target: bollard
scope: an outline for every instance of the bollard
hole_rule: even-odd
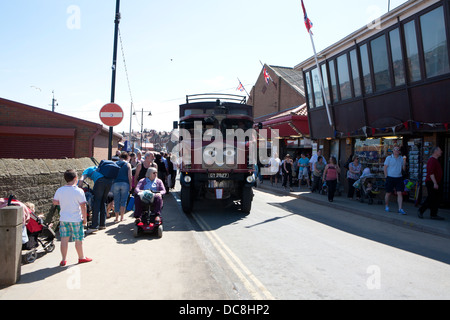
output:
[[[21,259],[22,237],[23,213],[23,208],[18,206],[9,206],[0,209],[0,287],[10,286],[16,283],[20,279],[21,271]]]

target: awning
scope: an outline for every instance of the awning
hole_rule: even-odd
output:
[[[262,128],[265,129],[279,130],[279,137],[289,137],[298,138],[306,136],[309,136],[309,132],[308,119],[306,116],[294,115],[289,115],[276,118],[272,118],[262,122]],[[272,137],[268,136],[269,140]]]

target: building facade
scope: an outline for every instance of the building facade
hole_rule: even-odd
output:
[[[100,124],[91,122],[9,100],[0,98],[0,146],[0,158],[27,159],[52,159],[93,157],[100,161],[108,158],[109,129]],[[119,141],[123,138],[120,134],[113,133],[113,150],[117,149]]]
[[[302,152],[306,149],[307,154],[311,152],[311,144],[309,138],[309,131],[304,89],[303,73],[292,68],[286,67],[264,65],[255,84],[252,89],[247,103],[254,106],[254,120],[256,125],[269,130],[268,135],[269,145],[271,145],[270,129],[278,130],[279,136],[279,144],[280,150],[275,150],[282,158],[286,153],[294,154]]]
[[[441,162],[445,172],[444,183],[445,200],[449,201],[450,181],[450,131],[448,131],[450,122],[450,79],[449,46],[450,0],[413,0],[407,2],[381,17],[376,23],[362,28],[319,53],[319,70],[313,57],[297,65],[295,69],[303,72],[308,108],[308,114],[312,138],[325,146],[325,154],[335,154],[343,164],[351,154],[358,154],[364,167],[369,167],[373,173],[381,175],[385,157],[391,153],[393,146],[397,145],[402,148],[402,153],[408,157],[408,168],[404,178],[415,183],[415,187],[410,193],[410,198],[420,202],[421,192],[425,188],[420,188],[425,177],[426,165],[432,146],[440,146],[444,152]],[[332,125],[329,124],[324,99],[328,102]],[[323,96],[320,86],[319,73],[322,75],[325,92]]]

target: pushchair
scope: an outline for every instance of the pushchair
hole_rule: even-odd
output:
[[[360,189],[360,202],[364,202],[367,198],[369,205],[372,205],[376,199],[378,204],[382,204],[382,199],[380,198],[381,190],[384,184],[384,180],[371,173],[364,173],[360,178],[360,179],[355,182],[354,187]]]
[[[49,253],[55,250],[55,246],[54,241],[55,237],[55,233],[49,224],[45,224],[41,217],[37,216],[34,212],[30,210],[31,217],[26,227],[27,229],[28,241],[22,245],[22,250],[25,251],[25,255],[23,255],[23,263],[30,263],[34,262],[38,258],[38,254],[45,253]]]
[[[0,198],[0,207],[11,206],[19,206],[23,208],[25,214],[29,219],[26,228],[27,238],[23,233],[22,246],[22,251],[25,251],[22,258],[23,263],[31,263],[35,261],[39,254],[44,252],[48,253],[53,251],[55,247],[54,241],[55,237],[55,233],[49,224],[45,224],[41,218],[39,217],[23,203],[15,199],[13,195],[10,195],[9,198]]]

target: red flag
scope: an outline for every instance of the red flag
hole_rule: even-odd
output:
[[[239,85],[236,89],[236,90],[241,91],[241,92],[245,90],[245,89],[241,82],[239,80]]]
[[[266,68],[264,66],[263,72],[264,78],[267,84],[269,84],[269,80],[272,80]]]
[[[304,15],[304,20],[306,28],[309,34],[311,31],[311,27],[312,29],[313,24],[309,18],[308,18],[305,7],[303,1],[304,0],[301,0],[302,4],[302,7]]]

